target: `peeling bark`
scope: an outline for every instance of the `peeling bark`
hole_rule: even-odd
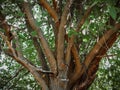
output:
[[[40,60],[42,67],[43,68],[38,68],[26,58],[23,56],[21,51],[17,50],[12,46],[9,39],[9,35],[5,34],[4,34],[0,30],[0,35],[7,45],[10,50],[10,52],[5,51],[5,53],[11,57],[17,62],[26,68],[33,76],[38,82],[38,83],[42,88],[42,90],[84,90],[88,89],[94,80],[95,79],[97,70],[98,70],[99,64],[102,58],[110,48],[116,40],[120,34],[120,23],[115,24],[115,20],[111,20],[110,22],[111,24],[110,25],[114,27],[112,28],[107,30],[96,43],[88,54],[83,62],[81,62],[81,58],[79,54],[79,51],[76,45],[77,43],[76,44],[77,35],[72,34],[69,38],[66,32],[66,30],[67,22],[69,22],[68,18],[70,13],[72,12],[71,7],[73,8],[80,9],[79,4],[75,6],[72,7],[74,1],[76,5],[79,2],[81,5],[82,1],[76,0],[66,0],[66,3],[63,2],[63,0],[52,0],[52,2],[53,6],[48,3],[47,0],[36,0],[38,1],[40,6],[41,6],[46,10],[53,20],[52,26],[53,25],[54,26],[55,46],[54,55],[53,53],[49,46],[47,41],[44,36],[41,29],[36,25],[32,10],[30,3],[23,1],[19,2],[15,1],[21,10],[25,15],[25,20],[29,35],[32,31],[37,31],[37,36],[30,36],[33,41],[33,43],[38,55],[38,59]],[[81,29],[88,17],[89,17],[92,10],[96,3],[95,3],[88,8],[83,16],[76,26],[75,31],[75,32],[79,33]],[[8,31],[10,35],[10,26],[5,19],[5,17],[0,11],[0,28],[3,28],[7,33]],[[17,48],[20,46],[16,34],[15,39],[16,40],[15,44]],[[47,59],[49,64],[46,63]],[[64,5],[64,8],[61,6]],[[16,54],[19,53],[19,55]]]

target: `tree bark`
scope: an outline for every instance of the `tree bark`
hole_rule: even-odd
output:
[[[25,15],[24,17],[29,34],[33,31],[37,33],[36,37],[32,37],[32,39],[35,49],[37,52],[39,61],[41,62],[42,69],[39,68],[33,64],[26,58],[22,55],[22,53],[11,45],[10,36],[9,37],[10,31],[10,26],[5,19],[4,15],[0,12],[0,27],[4,29],[5,33],[7,32],[7,34],[2,34],[4,33],[0,31],[0,35],[4,41],[5,41],[7,46],[10,50],[11,51],[5,54],[7,54],[11,57],[17,62],[26,68],[33,76],[38,82],[39,86],[40,84],[42,88],[42,90],[84,90],[88,89],[94,80],[95,79],[97,70],[98,70],[99,64],[102,58],[110,48],[119,36],[120,34],[120,23],[115,24],[115,20],[112,28],[106,31],[96,43],[90,51],[85,58],[86,59],[82,62],[81,63],[81,58],[79,54],[79,50],[77,50],[76,43],[76,35],[73,34],[70,38],[68,35],[66,28],[68,20],[69,14],[71,13],[70,9],[71,5],[75,4],[72,2],[80,2],[77,0],[66,0],[66,4],[62,3],[62,1],[63,0],[53,0],[53,7],[46,1],[48,0],[38,0],[40,6],[42,6],[50,15],[53,20],[55,26],[55,30],[53,30],[55,38],[55,55],[52,51],[40,27],[36,25],[36,22],[33,15],[32,10],[30,2],[23,1],[19,2],[16,1],[18,5],[21,10]],[[74,31],[78,33],[80,31],[86,20],[89,16],[92,10],[96,3],[95,3],[89,7],[84,14],[82,19],[78,22],[77,26]],[[16,55],[16,51],[20,53],[20,55]],[[17,48],[21,45],[17,45],[18,41],[16,42]],[[66,7],[62,8],[61,3],[62,4]],[[75,7],[78,8],[79,5]],[[57,11],[61,11],[60,13]],[[1,48],[0,46],[0,50],[1,52]],[[16,0],[11,0],[14,1]]]

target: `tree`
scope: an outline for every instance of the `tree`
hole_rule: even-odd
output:
[[[120,78],[118,74],[120,73],[120,66],[119,68],[120,64],[120,58],[118,56],[120,55],[118,55],[120,52],[118,49],[120,48],[119,43],[114,43],[114,44],[111,49],[109,49],[108,53],[107,51],[107,56],[104,56],[102,60],[99,65],[99,70],[98,70],[96,75],[97,77],[94,81],[92,85],[90,86],[89,90],[97,90],[95,89],[100,90],[111,90],[109,89],[114,90],[119,90],[119,86],[120,86],[119,82],[119,78]],[[118,40],[115,42],[119,42],[119,38]]]
[[[37,81],[40,86],[41,86],[43,90],[83,90],[88,89],[94,80],[99,66],[99,63],[104,56],[107,55],[106,53],[117,39],[120,34],[120,6],[120,0],[108,0],[104,1],[100,0],[48,0],[50,1],[44,0],[1,0],[0,11],[0,36],[1,36],[0,40],[1,42],[0,46],[0,50],[17,62],[29,71]]]

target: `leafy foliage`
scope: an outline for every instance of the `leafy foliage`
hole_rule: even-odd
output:
[[[60,37],[58,29],[59,30],[61,28],[57,27],[59,26],[62,15],[62,12],[64,12],[64,8],[66,4],[66,0],[58,0],[60,5],[61,6],[59,11],[56,10],[60,19],[56,22],[53,17],[52,19],[51,16],[50,12],[41,4],[37,2],[40,2],[36,0],[28,0],[30,5],[31,12],[29,13],[32,13],[34,18],[31,18],[26,19],[27,15],[22,6],[23,1],[25,0],[0,0],[0,12],[5,16],[5,20],[7,23],[11,28],[11,32],[14,34],[15,38],[16,39],[12,40],[13,48],[17,51],[22,53],[24,58],[21,58],[24,60],[25,58],[27,62],[36,67],[43,67],[43,61],[45,62],[49,69],[48,70],[51,68],[49,60],[52,57],[45,54],[49,52],[50,51],[45,51],[45,49],[43,43],[46,41],[50,49],[54,56],[58,66],[57,68],[59,71],[59,60],[57,63],[58,46],[57,46],[59,41],[56,40]],[[67,18],[66,25],[62,26],[65,28],[61,29],[61,30],[65,29],[65,35],[62,35],[65,37],[64,46],[64,57],[67,56],[66,53],[69,46],[74,44],[76,47],[78,54],[80,58],[80,61],[83,66],[81,67],[86,67],[84,64],[85,59],[86,61],[86,57],[94,47],[95,45],[100,39],[109,29],[114,27],[116,21],[118,24],[120,21],[120,13],[119,0],[74,0],[73,3],[68,11],[69,11]],[[37,83],[35,80],[34,76],[30,75],[32,71],[25,69],[28,66],[20,65],[20,63],[16,63],[13,59],[15,59],[14,56],[11,58],[12,55],[6,51],[10,49],[9,48],[6,43],[2,36],[1,38],[0,36],[0,89],[6,90],[4,89],[24,90],[28,89],[31,90],[36,89],[34,90],[41,89],[41,88]],[[103,58],[100,63],[99,69],[97,72],[97,77],[89,89],[92,90],[97,90],[95,89],[104,90],[116,90],[120,88],[119,80],[120,78],[119,74],[120,72],[120,59],[119,55],[120,51],[120,39],[119,37],[111,49],[107,46],[107,41],[105,41],[106,48],[109,49],[107,53],[103,56]],[[85,21],[83,25],[82,25],[78,32],[75,27],[78,27],[84,17],[86,12],[93,4],[93,7],[91,12],[88,17]],[[74,56],[71,54],[70,59],[74,61],[72,61],[73,65],[71,65],[72,69],[71,72],[75,74],[75,65],[76,65]],[[35,24],[37,28],[38,26],[37,30],[33,30],[32,25],[30,25],[29,20],[31,21],[35,18]],[[85,74],[80,76],[83,77],[83,79],[78,79],[81,80],[83,84],[84,83],[84,77],[87,77],[86,73],[88,73],[89,69],[89,67],[85,72]],[[5,30],[6,29],[2,28],[2,24],[0,24],[0,32],[4,34],[5,36]],[[49,2],[47,3],[52,6],[54,0],[44,0]],[[72,42],[74,43],[70,42],[72,36],[76,37],[74,38],[76,39]],[[42,32],[43,36],[40,36],[38,32]],[[73,53],[72,52],[72,48],[70,48],[70,53]],[[17,47],[13,47],[14,45],[15,43]],[[45,77],[43,73],[42,78],[44,78]],[[45,37],[45,41],[42,42],[42,41]],[[51,73],[50,71],[50,75],[47,75],[51,77]],[[35,45],[37,41],[37,45],[35,47]],[[39,52],[40,49],[43,52]],[[76,81],[76,84],[80,83]],[[63,80],[64,75],[64,73],[62,78]],[[73,74],[69,73],[71,77],[71,75]],[[66,67],[66,62],[65,65]],[[69,64],[68,65],[70,68]],[[61,73],[62,69],[60,72]]]

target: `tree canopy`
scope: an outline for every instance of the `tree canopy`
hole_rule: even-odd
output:
[[[16,89],[14,90],[28,89],[33,90],[31,89],[54,90],[85,90],[89,88],[90,90],[97,89],[105,89],[109,90],[114,89],[118,89],[120,85],[119,83],[120,61],[120,36],[120,0],[0,0],[0,89],[6,90],[7,89]]]

